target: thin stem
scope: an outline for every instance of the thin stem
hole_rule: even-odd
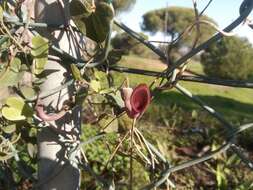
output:
[[[134,130],[136,122],[136,118],[134,118],[132,123],[132,127],[130,131],[130,176],[129,189],[132,190],[133,188],[133,140]]]
[[[221,114],[211,107],[205,104],[201,99],[196,96],[195,96],[189,91],[178,84],[175,85],[176,89],[180,91],[183,94],[192,100],[200,106],[214,117],[223,124],[223,126],[227,129],[227,133],[228,135],[231,130],[232,132],[235,130],[235,126],[234,126],[225,119]],[[236,153],[241,160],[247,165],[249,169],[253,170],[253,162],[245,157],[245,156],[240,150],[237,146],[232,146],[231,149],[232,149],[234,153]],[[233,145],[235,140],[236,139],[233,139]],[[240,130],[238,133],[241,132]],[[241,129],[244,130],[246,129]]]
[[[129,130],[120,141],[118,144],[115,148],[113,152],[108,160],[105,165],[105,169],[107,167],[110,162],[114,157],[120,147],[123,143],[125,139],[126,139],[130,132]]]
[[[233,87],[248,88],[253,89],[253,82],[247,81],[242,81],[225,79],[215,78],[210,77],[198,74],[198,76],[190,75],[183,75],[179,77],[179,80],[194,82],[208,84],[219,85]],[[110,67],[110,71],[111,70],[119,72],[131,73],[134,74],[143,75],[155,77],[166,77],[166,74],[164,73],[153,71],[149,71],[140,69],[126,68],[128,67],[113,66],[115,67]]]
[[[223,33],[219,33],[217,34],[205,42],[195,48],[184,56],[177,60],[171,67],[166,69],[166,75],[169,76],[175,69],[180,67],[185,62],[193,56],[200,52],[202,50],[206,48],[212,43],[216,42],[217,41],[223,37]],[[243,10],[238,18],[223,30],[223,31],[228,32],[232,31],[235,28],[241,23],[245,20],[252,10],[253,6],[253,2],[251,1],[246,1],[249,2],[245,8]]]
[[[237,129],[232,132],[231,133],[227,143],[226,143],[216,150],[202,157],[188,161],[185,162],[176,166],[167,168],[161,175],[159,179],[158,180],[151,183],[143,188],[143,190],[149,190],[159,186],[166,181],[171,172],[175,172],[180,170],[185,169],[192,166],[210,159],[226,151],[231,147],[232,148],[233,143],[234,139],[236,136],[237,135],[243,131],[244,131],[253,127],[253,126],[252,122],[251,124],[248,124],[241,126]]]

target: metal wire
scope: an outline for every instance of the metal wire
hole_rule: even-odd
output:
[[[178,171],[207,160],[213,158],[214,156],[223,152],[230,148],[234,151],[249,168],[253,170],[253,164],[242,152],[235,144],[236,136],[243,131],[252,128],[253,124],[244,125],[237,128],[229,123],[223,116],[214,109],[208,106],[201,100],[189,91],[178,84],[174,84],[174,87],[185,96],[189,98],[211,114],[215,118],[220,121],[227,130],[227,142],[216,150],[202,157],[189,161],[183,163],[177,166],[170,166],[163,171],[160,177],[143,188],[146,190],[157,187],[166,181],[170,173]],[[149,71],[145,70],[114,66],[108,68],[114,71],[138,74],[156,77],[169,78],[171,73],[182,66],[187,60],[206,48],[211,44],[219,40],[224,36],[220,32],[205,42],[193,49],[174,63],[170,59],[168,62],[171,66],[162,72]],[[253,82],[244,81],[228,80],[207,77],[202,75],[195,76],[187,75],[178,76],[178,80],[208,84],[212,84],[235,87],[248,88],[253,88]],[[166,60],[167,56],[158,48],[122,23],[115,20],[114,24],[121,28],[131,36],[149,48],[155,53],[160,56],[161,59]],[[244,0],[240,8],[240,15],[237,19],[224,29],[225,32],[230,32],[247,18],[253,8],[253,0]],[[50,47],[61,59],[70,61],[78,64],[85,65],[85,61],[77,59],[55,46],[51,45]],[[50,26],[44,23],[29,23],[29,29],[40,27],[55,27],[59,29],[64,26]],[[148,144],[165,164],[169,162],[154,148],[152,144]],[[16,26],[22,26],[26,23],[16,21],[11,23]],[[7,40],[5,36],[0,39],[0,44]],[[202,14],[213,0],[210,0],[207,6],[200,14]],[[96,64],[91,64],[90,67],[98,66]]]

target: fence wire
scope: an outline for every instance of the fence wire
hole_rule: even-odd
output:
[[[109,70],[126,73],[130,73],[151,76],[157,78],[161,78],[166,81],[166,85],[170,84],[170,88],[173,87],[179,91],[182,94],[197,104],[220,122],[227,132],[227,138],[225,143],[216,150],[206,155],[180,164],[176,166],[172,166],[164,157],[151,143],[147,142],[149,149],[167,166],[161,173],[161,175],[149,184],[144,187],[145,190],[152,189],[159,186],[165,182],[171,173],[187,168],[210,159],[223,152],[230,149],[253,171],[253,163],[245,154],[239,146],[237,145],[236,138],[238,134],[253,127],[253,124],[249,124],[240,126],[235,126],[225,119],[222,114],[218,112],[182,86],[177,83],[180,81],[185,81],[226,86],[253,89],[253,83],[247,81],[227,80],[209,77],[198,74],[199,75],[190,75],[192,76],[181,74],[172,79],[174,71],[182,69],[182,66],[191,58],[201,51],[206,49],[210,44],[214,43],[223,38],[224,34],[223,32],[229,33],[235,28],[246,20],[253,8],[253,0],[244,0],[239,9],[240,14],[238,18],[221,31],[220,31],[208,40],[198,46],[194,46],[191,51],[176,61],[168,60],[168,56],[164,52],[124,24],[114,19],[114,24],[123,30],[135,39],[147,47],[160,57],[164,61],[166,61],[168,67],[162,72],[149,71],[144,69],[136,69],[117,66],[103,65],[105,60],[101,60],[99,63],[89,64],[83,60],[77,59],[61,49],[53,45],[50,45],[50,49],[66,63],[69,61],[76,64],[79,68],[86,67],[93,67],[102,65]],[[10,30],[13,35],[18,28],[28,25],[28,30],[29,30],[36,35],[36,30],[39,28],[51,28],[64,29],[66,26],[56,25],[49,25],[45,23],[26,23],[14,18],[10,19],[10,17],[5,15],[4,19],[5,23],[12,25],[14,29]],[[105,187],[108,186],[104,179],[94,173],[87,163],[82,163],[80,160],[79,166],[87,171]],[[73,80],[65,84],[65,85],[47,92],[43,95],[46,97],[72,84]],[[205,8],[195,16],[197,20],[205,11],[213,0],[210,0]],[[104,136],[104,135],[99,134],[88,141],[90,143]],[[0,46],[8,39],[6,35],[0,38]],[[35,97],[28,101],[35,101],[37,97]],[[196,74],[189,70],[185,70],[191,73]]]

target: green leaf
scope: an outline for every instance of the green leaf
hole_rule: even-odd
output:
[[[72,0],[70,3],[70,14],[73,20],[74,19],[78,19],[87,18],[91,15],[92,11],[93,11],[90,3],[85,0]]]
[[[37,75],[41,74],[44,70],[44,66],[46,65],[48,58],[47,60],[47,55],[44,57],[39,57],[35,58],[35,64],[33,66],[33,73]]]
[[[108,94],[113,92],[116,90],[112,87],[110,88],[106,88],[102,90],[101,89],[99,93],[102,94]]]
[[[16,125],[14,124],[10,125],[7,126],[2,128],[2,129],[5,133],[10,134],[16,131]]]
[[[80,71],[75,64],[71,64],[71,68],[72,74],[75,80],[80,81],[84,80],[83,79],[82,75],[81,77],[81,72]]]
[[[20,59],[15,57],[11,62],[10,65],[11,70],[15,72],[19,72],[21,68],[21,63]]]
[[[85,35],[86,33],[86,27],[85,22],[84,22],[81,20],[87,18],[91,15],[92,11],[92,8],[90,3],[89,3],[85,0],[72,0],[70,3],[70,14],[75,24],[80,31]]]
[[[37,152],[37,150],[36,146],[30,143],[27,144],[27,149],[28,153],[30,156],[30,157],[34,158]]]
[[[193,119],[197,119],[198,115],[198,112],[195,110],[193,110],[192,113],[192,117]]]
[[[15,154],[15,152],[9,153],[1,152],[0,150],[0,161],[3,161],[1,162],[8,160],[14,156]]]
[[[104,128],[106,126],[105,130],[103,131],[107,133],[118,132],[118,120],[111,116],[107,116],[105,117],[99,121],[99,125],[103,127],[101,128]]]
[[[48,50],[49,46],[48,44],[48,40],[44,38],[39,35],[32,37],[32,47],[31,54],[35,57],[37,57],[43,55],[48,54]]]
[[[2,108],[2,115],[7,119],[11,121],[25,120],[26,118],[27,117],[32,116],[32,112],[33,113],[31,109],[28,105],[25,104],[24,100],[18,97],[11,97],[7,99],[6,104],[7,105]]]
[[[96,6],[95,12],[91,12],[93,11],[90,4],[87,1],[83,0],[73,0],[70,5],[70,13],[73,20],[76,25],[82,33],[91,39],[99,43],[103,42],[106,38],[107,37],[110,30],[111,24],[111,22],[114,16],[114,11],[113,9],[108,3],[102,2],[97,3]]]
[[[22,94],[26,99],[30,99],[36,96],[36,94],[35,90],[31,87],[26,86],[22,86],[21,88],[20,86],[20,90]]]
[[[88,37],[95,41],[99,43],[103,42],[106,38],[107,37],[110,30],[111,20],[113,19],[114,13],[113,8],[112,10],[111,6],[106,3],[102,2],[101,2],[96,5],[96,9],[95,13],[92,13],[90,17],[89,16],[88,21],[86,25],[86,31],[87,37]]]
[[[4,87],[13,86],[17,84],[18,82],[18,77],[19,73],[11,71],[8,67],[8,69],[1,72],[0,73],[0,87]]]
[[[122,108],[125,107],[124,102],[121,96],[121,94],[118,90],[116,93],[113,93],[107,94],[112,97],[118,106]]]
[[[96,80],[91,80],[90,85],[90,86],[95,92],[99,92],[101,88],[100,82]]]
[[[25,72],[20,72],[21,68],[22,70],[21,60],[15,57],[11,62],[9,67],[8,67],[4,69],[0,72],[0,88],[3,87],[13,86],[17,84],[22,77],[24,73]]]
[[[7,119],[11,121],[25,120],[26,118],[25,116],[21,114],[21,111],[12,107],[3,107],[2,111],[2,115]]]
[[[41,74],[43,71],[48,59],[48,51],[49,47],[48,40],[38,35],[32,38],[32,48],[31,53],[34,57],[35,58],[35,62],[33,66],[33,73],[37,75]]]
[[[0,22],[4,21],[3,20],[3,10],[1,6],[0,7]]]

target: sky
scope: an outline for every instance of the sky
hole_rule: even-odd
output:
[[[141,32],[140,26],[142,19],[142,15],[149,11],[161,8],[173,6],[190,7],[192,8],[192,0],[136,0],[136,3],[133,8],[129,11],[121,14],[119,17],[120,20],[127,25],[132,29],[138,32]],[[240,5],[244,0],[214,0],[206,11],[205,14],[215,20],[218,24],[220,28],[224,28],[239,16],[239,9]],[[247,37],[253,45],[253,30],[248,27],[244,25],[245,26],[240,25],[237,29],[233,31],[235,33],[240,36]],[[198,4],[198,10],[201,11],[205,6],[209,0],[196,0]],[[161,33],[151,37],[149,33],[150,40],[161,40],[165,38]],[[253,20],[253,14],[252,12],[249,18]]]

